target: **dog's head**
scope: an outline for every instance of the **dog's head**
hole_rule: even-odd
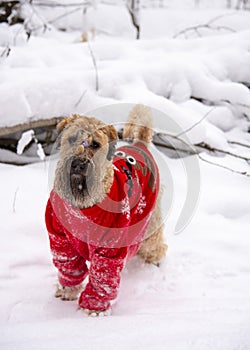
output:
[[[60,158],[57,168],[55,182],[55,190],[75,207],[80,208],[84,208],[89,207],[99,202],[104,198],[105,194],[109,189],[113,180],[113,170],[111,161],[115,151],[116,142],[118,137],[114,126],[105,124],[97,119],[78,115],[73,115],[72,117],[66,118],[59,123],[57,127],[60,138]]]

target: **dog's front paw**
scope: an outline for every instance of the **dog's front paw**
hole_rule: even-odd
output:
[[[70,301],[78,299],[79,296],[83,289],[82,285],[74,286],[70,287],[59,285],[61,284],[56,284],[56,288],[55,297],[57,298],[61,298],[61,300],[68,301]]]
[[[101,311],[97,310],[82,309],[84,313],[91,317],[97,317],[110,316],[112,314],[111,309],[110,307],[109,309]]]

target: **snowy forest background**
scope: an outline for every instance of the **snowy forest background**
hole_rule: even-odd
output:
[[[121,349],[205,349],[250,350],[250,301],[249,297],[250,277],[249,251],[250,247],[250,185],[250,0],[116,0],[88,1],[66,0],[51,1],[47,0],[0,1],[0,141],[1,245],[0,281],[1,285],[0,342],[1,349],[57,349],[61,346],[72,349],[109,349],[117,346]],[[105,318],[91,318],[84,315],[74,302],[63,303],[53,297],[53,286],[56,281],[56,272],[52,265],[44,219],[44,210],[52,182],[56,159],[50,156],[56,137],[55,125],[62,117],[77,113],[91,115],[120,127],[134,103],[142,103],[152,108],[155,125],[155,135],[152,150],[159,163],[162,181],[165,187],[163,206],[165,217],[165,235],[169,248],[166,258],[159,267],[146,265],[136,256],[123,272],[119,297],[113,306],[113,315]]]

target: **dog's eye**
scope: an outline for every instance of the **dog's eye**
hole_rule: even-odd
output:
[[[68,141],[70,144],[74,144],[75,143],[77,139],[77,135],[73,135],[68,138]]]
[[[131,156],[127,156],[126,158],[128,162],[132,165],[135,165],[136,163],[136,159],[135,158]]]
[[[90,146],[92,149],[96,149],[100,147],[100,144],[98,142],[94,141],[93,140]]]
[[[115,151],[115,155],[119,157],[124,157],[124,159],[126,155],[125,152],[121,151],[117,151],[116,153]]]

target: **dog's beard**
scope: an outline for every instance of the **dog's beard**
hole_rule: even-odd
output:
[[[88,192],[87,191],[87,180],[86,176],[84,176],[76,174],[71,174],[70,177],[70,187],[72,194],[73,195],[75,199],[79,199],[85,197]]]
[[[93,165],[89,162],[84,160],[78,159],[76,159],[71,162],[70,171],[69,178],[70,176],[69,183],[71,192],[73,196],[77,201],[82,200],[91,194],[91,189],[93,185]]]

